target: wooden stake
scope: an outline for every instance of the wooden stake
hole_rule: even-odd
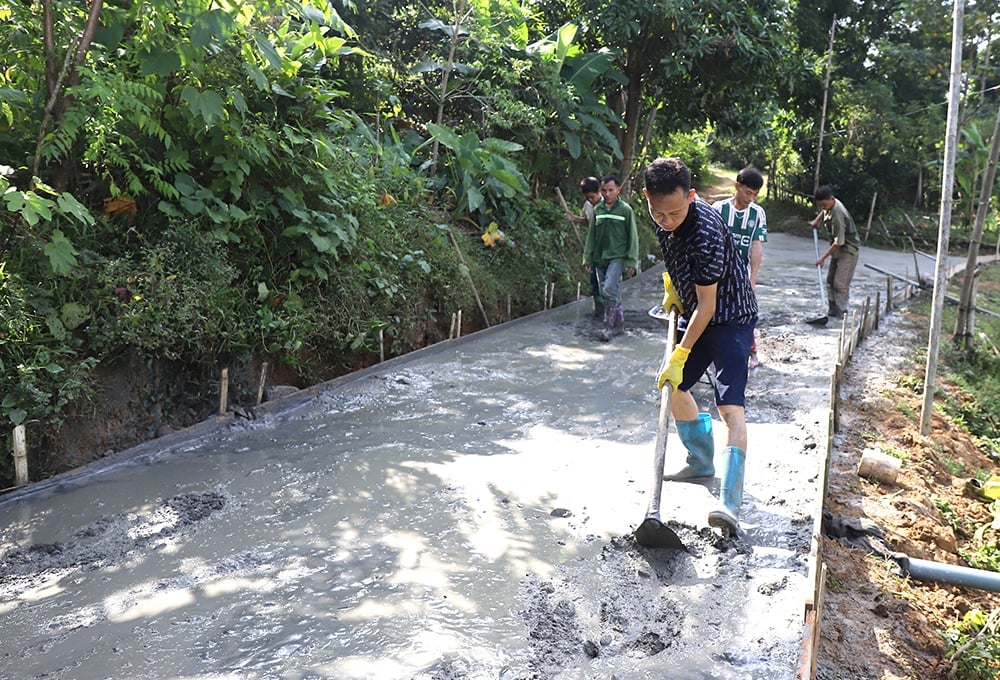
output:
[[[865,242],[867,242],[876,203],[878,192],[875,192],[873,196],[867,222],[865,236]]]
[[[878,219],[889,242],[891,245],[893,242],[892,237],[887,228],[881,216],[878,216],[877,220]]]
[[[384,334],[383,329],[380,329],[379,332],[380,359],[380,363],[384,362],[385,358],[384,345]]]
[[[258,388],[256,404],[259,406],[262,402],[265,385],[268,371],[268,362],[264,361],[262,364],[260,379]]]
[[[13,433],[13,454],[15,465],[15,480],[17,485],[20,486],[28,483],[28,471],[25,426],[22,424],[15,427]]]
[[[460,308],[457,313],[456,338],[461,337],[462,331],[462,311]]]
[[[471,271],[466,262],[464,256],[454,235],[449,226],[448,233],[458,256],[460,262],[463,266],[468,282],[471,288],[480,311],[482,315],[486,327],[489,328],[491,324],[482,303],[477,289],[471,275]]]
[[[223,368],[221,372],[220,383],[220,390],[219,413],[221,415],[226,413],[228,401],[228,368]]]

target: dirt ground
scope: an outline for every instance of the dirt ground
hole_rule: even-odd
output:
[[[988,501],[966,489],[966,482],[979,471],[996,469],[964,429],[935,412],[929,438],[919,434],[923,376],[929,318],[904,311],[862,343],[848,367],[842,392],[843,405],[830,466],[825,509],[833,517],[870,520],[883,529],[889,548],[915,558],[968,567],[960,556],[963,551],[974,552],[973,531],[991,519]],[[823,559],[828,569],[824,604],[821,614],[821,638],[817,677],[823,680],[877,678],[881,680],[947,678],[953,669],[943,633],[973,607],[988,611],[1000,607],[1000,596],[994,593],[901,577],[894,562],[849,546],[837,539],[825,538]],[[858,461],[866,448],[904,454],[894,485],[858,477]],[[938,373],[941,390],[955,391]]]

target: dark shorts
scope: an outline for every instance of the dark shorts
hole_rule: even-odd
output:
[[[712,363],[715,368],[714,388],[716,405],[745,406],[745,392],[748,376],[748,359],[754,338],[754,330],[757,321],[755,317],[751,322],[743,324],[731,323],[710,326],[706,328],[695,344],[684,366],[683,379],[679,387],[680,391],[689,391],[701,378]]]

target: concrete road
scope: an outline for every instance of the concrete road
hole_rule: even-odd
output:
[[[0,677],[95,678],[793,678],[799,660],[812,524],[817,510],[830,374],[840,326],[817,329],[803,322],[821,310],[812,241],[775,233],[768,244],[760,284],[759,366],[750,377],[748,462],[742,536],[724,541],[704,521],[718,484],[665,484],[662,517],[673,522],[688,551],[646,551],[630,537],[646,513],[658,408],[654,377],[663,352],[663,331],[645,312],[661,298],[659,265],[623,285],[628,331],[606,344],[595,339],[588,299],[435,346],[265,405],[256,421],[213,422],[164,438],[79,471],[0,497]],[[861,260],[912,276],[913,255],[865,250]],[[859,266],[852,303],[886,289],[885,275]],[[725,438],[706,383],[693,390],[714,420],[719,452]],[[667,453],[673,461],[685,455],[672,433]]]

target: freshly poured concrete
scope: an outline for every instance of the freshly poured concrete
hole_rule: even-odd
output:
[[[661,516],[675,527],[690,551],[648,551],[635,545],[630,533],[645,517],[658,413],[654,376],[663,354],[662,328],[645,313],[661,297],[659,265],[624,285],[628,332],[606,344],[595,339],[589,299],[404,357],[262,409],[260,419],[193,430],[161,451],[149,449],[0,498],[0,678],[98,678],[793,678],[800,653],[811,531],[818,498],[830,379],[840,325],[814,329],[803,321],[821,313],[812,241],[772,234],[759,285],[761,367],[752,372],[748,397],[749,440],[742,537],[725,541],[705,523],[718,483],[664,485]],[[862,260],[903,275],[913,270],[912,255],[864,250]],[[859,265],[851,303],[885,290],[885,276]],[[701,406],[713,414],[718,453],[726,440],[706,382],[694,389]],[[667,465],[685,455],[671,431]]]

